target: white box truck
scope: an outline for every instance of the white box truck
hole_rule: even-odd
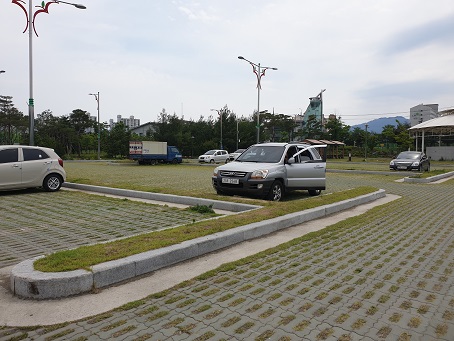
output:
[[[167,142],[149,141],[129,141],[129,158],[132,160],[136,160],[140,165],[146,164],[169,163],[177,164],[182,162],[182,155],[179,151],[175,146],[168,146]]]

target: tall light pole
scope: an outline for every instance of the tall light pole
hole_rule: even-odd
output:
[[[100,160],[100,120],[99,101],[100,99],[99,94],[99,90],[96,94],[94,93],[92,93],[88,94],[94,96],[96,101],[97,101],[97,122],[98,132],[97,136],[98,144],[98,148],[97,152],[98,160]]]
[[[365,124],[365,154],[364,161],[367,161],[367,137],[368,133],[367,128],[368,128],[368,124]]]
[[[321,132],[323,132],[323,100],[322,95],[325,90],[326,92],[326,89],[322,89],[318,96],[320,98],[321,114],[321,122],[320,120],[321,126]]]
[[[238,59],[244,60],[248,62],[252,67],[253,69],[253,73],[256,75],[257,79],[258,100],[257,103],[257,143],[259,143],[260,125],[259,114],[260,116],[260,97],[261,83],[261,79],[265,74],[266,70],[270,69],[273,70],[278,70],[277,68],[271,67],[264,67],[260,65],[260,63],[256,64],[248,60],[241,56],[238,56]]]
[[[222,151],[223,147],[223,140],[222,123],[222,110],[213,109],[209,109],[212,111],[216,111],[218,113],[220,121],[220,148]]]
[[[35,26],[35,20],[36,16],[40,13],[49,13],[48,10],[50,4],[57,3],[57,4],[61,3],[71,5],[79,9],[86,9],[86,7],[80,4],[71,3],[67,2],[54,0],[46,3],[42,1],[40,6],[35,6],[37,10],[33,11],[32,0],[28,0],[28,12],[24,5],[26,1],[20,0],[12,0],[12,2],[20,7],[24,12],[26,17],[27,23],[23,33],[25,33],[28,28],[29,34],[29,96],[28,109],[30,125],[29,131],[30,139],[30,145],[34,145],[34,109],[33,86],[33,56],[32,52],[33,42],[33,32],[38,36]]]
[[[236,118],[236,150],[238,150],[239,144],[239,122],[237,116]]]

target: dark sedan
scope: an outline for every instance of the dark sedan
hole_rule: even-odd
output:
[[[416,170],[421,172],[426,171],[430,171],[430,161],[428,157],[424,153],[415,151],[404,151],[399,154],[396,158],[391,161],[389,166],[391,170],[409,170],[407,171]]]

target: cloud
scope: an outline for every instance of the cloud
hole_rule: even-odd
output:
[[[94,99],[87,93],[101,91],[101,120],[115,119],[116,115],[134,116],[145,122],[154,119],[162,109],[196,119],[212,114],[208,109],[225,105],[240,115],[250,115],[257,107],[256,77],[247,63],[236,58],[241,55],[255,63],[278,68],[262,79],[259,107],[291,115],[307,107],[310,98],[326,87],[324,109],[326,113],[335,112],[358,121],[364,113],[401,112],[421,102],[439,103],[440,107],[453,106],[454,60],[454,6],[452,0],[437,0],[436,5],[426,0],[413,0],[411,6],[405,1],[387,0],[378,1],[350,0],[339,1],[293,0],[204,0],[136,1],[98,0],[86,1],[87,10],[79,11],[70,6],[54,6],[50,15],[39,15],[37,22],[40,38],[33,38],[35,113],[50,109],[57,115],[67,114],[76,108],[95,112]],[[12,95],[19,110],[26,113],[28,94],[28,35],[22,33],[25,17],[18,7],[5,0],[0,5],[0,31],[4,33],[2,37],[2,57],[0,68],[7,73],[0,75],[0,95]]]
[[[454,91],[454,82],[448,82],[435,79],[420,79],[422,80],[404,82],[386,83],[372,85],[358,92],[358,96],[363,100],[373,102],[390,101],[388,102],[394,101],[397,99],[413,101],[415,103],[419,103],[425,99],[430,102],[432,98],[437,98],[441,96],[450,96]]]
[[[179,7],[179,10],[185,14],[186,14],[189,19],[192,20],[210,21],[214,21],[218,19],[216,18],[218,17],[210,15],[206,12],[202,10],[200,10],[197,12],[188,8],[184,7]]]
[[[444,46],[454,43],[454,13],[442,19],[436,19],[413,27],[397,33],[395,35],[385,46],[384,51],[385,54],[398,54],[436,44]]]

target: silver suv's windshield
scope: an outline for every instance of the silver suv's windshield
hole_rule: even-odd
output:
[[[285,148],[284,146],[263,146],[257,145],[259,146],[252,146],[245,152],[236,159],[236,161],[241,162],[246,162],[267,163],[276,163],[280,161],[284,152]]]

